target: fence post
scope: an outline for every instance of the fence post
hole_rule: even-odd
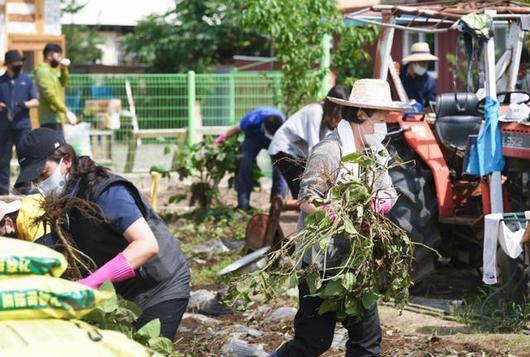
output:
[[[320,68],[325,71],[325,75],[323,76],[320,91],[320,97],[322,98],[326,95],[330,88],[330,70],[331,54],[332,40],[332,36],[326,33],[322,38],[321,47],[322,51],[322,55],[320,63]]]
[[[231,70],[229,74],[229,115],[230,125],[234,125],[236,121],[235,107],[236,97],[235,99],[236,94],[235,85],[235,70]]]
[[[281,73],[274,73],[273,76],[273,80],[274,92],[273,97],[274,95],[274,104],[278,109],[282,110],[283,106],[283,100],[281,84]]]
[[[194,109],[196,97],[195,72],[193,71],[188,71],[187,77],[188,87],[188,101],[187,105],[188,113],[188,143],[190,146],[194,144],[196,139],[196,131],[194,119],[194,115],[195,111]]]

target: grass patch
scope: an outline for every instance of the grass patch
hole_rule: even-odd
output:
[[[221,253],[200,253],[194,252],[194,246],[200,244],[213,240],[220,240],[226,242],[237,240],[243,240],[245,237],[245,231],[250,215],[242,211],[229,206],[220,206],[207,210],[209,211],[198,210],[178,215],[173,214],[164,216],[174,234],[175,238],[180,242],[183,251],[190,264],[192,280],[192,285],[196,286],[201,285],[222,284],[227,282],[225,277],[220,277],[216,274],[223,268],[242,256],[240,249]]]
[[[226,277],[221,277],[217,275],[218,272],[241,256],[236,252],[235,254],[223,255],[218,255],[213,258],[209,260],[204,264],[192,264],[191,270],[192,280],[192,286],[202,285],[217,284],[222,284],[227,281]]]
[[[461,307],[455,311],[460,320],[480,332],[497,333],[516,333],[526,329],[528,330],[530,319],[530,302],[527,301],[521,305],[514,302],[502,303],[499,294],[499,288],[491,287],[486,287],[480,290],[478,294],[468,299],[464,299]]]

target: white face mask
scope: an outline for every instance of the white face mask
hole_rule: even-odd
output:
[[[417,63],[412,64],[414,72],[419,76],[420,76],[424,75],[427,71],[427,68],[426,68],[422,66]]]
[[[38,184],[37,187],[39,191],[42,195],[46,197],[54,193],[59,195],[63,193],[66,187],[67,175],[61,174],[61,167],[63,162],[62,158],[58,165],[53,174]]]
[[[386,136],[387,132],[387,128],[386,123],[374,123],[374,133],[370,134],[364,134],[364,138],[366,142],[367,145],[372,148],[376,148],[380,147]]]

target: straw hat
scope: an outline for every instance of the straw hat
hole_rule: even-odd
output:
[[[16,200],[9,203],[4,202],[0,200],[0,220],[2,220],[3,219],[5,215],[15,212],[19,210],[21,206],[21,202],[20,200]]]
[[[387,81],[379,79],[360,79],[354,83],[348,100],[332,97],[326,97],[330,101],[340,105],[362,108],[391,111],[407,111],[411,109],[409,105],[405,103],[392,101],[390,87]]]
[[[411,62],[430,61],[438,61],[438,57],[431,54],[429,44],[425,42],[419,42],[411,45],[410,54],[402,59],[403,65]]]

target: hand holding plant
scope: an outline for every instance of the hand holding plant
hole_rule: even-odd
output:
[[[311,294],[317,295],[324,300],[318,311],[321,314],[330,311],[336,312],[338,321],[348,317],[362,317],[380,299],[388,301],[392,298],[397,306],[404,306],[408,297],[408,289],[412,283],[409,272],[413,258],[413,245],[405,232],[380,213],[380,209],[373,204],[374,189],[368,177],[374,176],[375,158],[359,153],[355,153],[343,158],[343,163],[353,162],[362,167],[365,173],[360,178],[340,181],[331,188],[329,200],[333,203],[333,212],[330,216],[330,208],[323,202],[314,202],[323,207],[307,217],[305,229],[293,236],[287,238],[280,248],[270,253],[267,265],[260,270],[238,279],[233,286],[234,297],[248,303],[259,295],[269,299],[277,297],[288,287],[295,287],[302,279],[308,284]]]

